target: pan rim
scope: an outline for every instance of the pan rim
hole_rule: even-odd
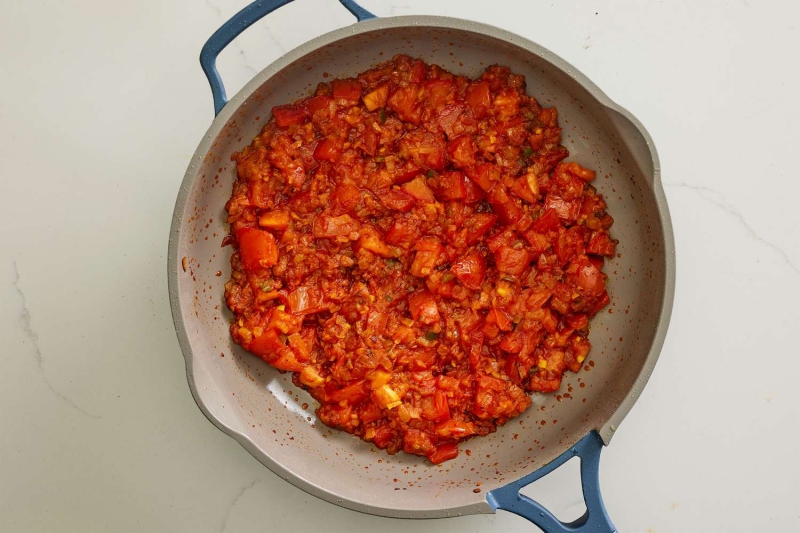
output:
[[[400,16],[367,20],[329,32],[306,42],[276,60],[251,79],[223,108],[213,120],[191,159],[177,195],[171,223],[168,251],[168,286],[173,322],[185,362],[188,384],[195,402],[209,421],[220,430],[234,439],[260,462],[276,474],[301,489],[328,502],[363,513],[396,518],[438,518],[465,514],[494,513],[482,495],[477,495],[474,503],[455,508],[417,509],[396,509],[367,504],[351,500],[345,495],[331,492],[296,475],[263,451],[245,434],[225,425],[211,413],[195,383],[193,352],[184,321],[178,286],[180,233],[189,196],[196,178],[196,172],[218,135],[242,104],[264,83],[287,66],[314,51],[344,38],[389,28],[408,27],[432,27],[467,31],[497,39],[522,48],[566,73],[584,88],[607,112],[614,113],[630,123],[641,135],[649,150],[653,170],[652,189],[662,228],[661,236],[665,253],[663,266],[665,274],[663,295],[655,333],[644,363],[631,388],[606,422],[596,429],[606,446],[642,392],[653,370],[662,349],[670,321],[674,298],[676,265],[673,229],[661,179],[661,167],[653,140],[642,124],[628,111],[614,102],[584,74],[562,58],[530,40],[508,31],[487,24],[458,18],[435,16]],[[563,451],[576,443],[566,441]]]

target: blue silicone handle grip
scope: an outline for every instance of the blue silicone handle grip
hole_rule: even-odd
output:
[[[257,0],[238,12],[212,35],[202,48],[200,56],[200,63],[210,85],[214,101],[215,115],[219,113],[228,101],[223,83],[216,67],[216,61],[219,53],[239,35],[253,24],[268,14],[291,2],[293,0]],[[376,18],[376,16],[358,5],[354,0],[338,0],[346,8],[360,21]]]
[[[498,489],[489,492],[486,497],[487,501],[494,510],[501,509],[511,512],[528,519],[547,533],[616,533],[617,530],[611,521],[604,506],[600,492],[599,479],[599,463],[603,442],[597,432],[591,431],[576,444],[552,462],[523,478]],[[583,495],[587,510],[582,517],[571,523],[563,523],[537,502],[519,493],[521,489],[551,472],[575,456],[580,457],[581,463],[580,469]]]

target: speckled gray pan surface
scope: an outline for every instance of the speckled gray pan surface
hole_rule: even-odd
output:
[[[438,17],[398,17],[367,21],[318,37],[281,58],[254,78],[218,115],[200,144],[185,175],[176,204],[169,244],[169,288],[175,326],[185,358],[191,392],[205,415],[275,473],[308,492],[344,507],[385,516],[423,518],[492,511],[485,501],[485,492],[520,478],[554,459],[592,429],[598,430],[606,443],[641,391],[657,359],[668,324],[674,289],[674,242],[654,147],[644,128],[570,65],[532,42],[499,29],[474,22]],[[270,107],[309,95],[320,81],[356,74],[399,53],[420,57],[457,73],[474,77],[490,64],[502,64],[527,77],[528,92],[546,106],[557,106],[570,159],[597,171],[596,187],[604,194],[615,222],[612,231],[620,256],[606,264],[612,305],[593,319],[590,338],[593,345],[584,370],[577,374],[568,373],[558,394],[534,394],[531,409],[490,436],[465,442],[457,459],[432,467],[423,459],[403,454],[390,456],[348,434],[327,428],[316,419],[313,400],[284,376],[233,344],[228,331],[230,315],[223,302],[223,286],[229,275],[229,249],[219,246],[227,231],[224,208],[236,173],[230,155],[248,144],[270,118]]]

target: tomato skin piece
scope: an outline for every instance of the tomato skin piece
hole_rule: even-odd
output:
[[[439,421],[449,420],[451,416],[448,403],[447,395],[444,391],[437,390],[434,395],[434,401],[433,403],[436,411],[435,416],[432,420]]]
[[[474,290],[479,290],[483,283],[486,272],[486,264],[483,256],[476,252],[471,252],[452,265],[450,270],[463,285],[469,289]]]
[[[282,128],[303,123],[307,117],[307,112],[301,107],[294,105],[284,105],[280,106],[272,107],[272,113],[278,126]]]
[[[429,461],[434,464],[440,464],[443,462],[453,459],[458,456],[459,451],[457,442],[449,442],[437,445],[434,451],[427,455]]]
[[[360,82],[354,79],[335,79],[332,83],[332,94],[334,99],[346,100],[352,102],[358,102],[361,98],[362,88]]]
[[[596,172],[592,170],[583,167],[575,162],[570,162],[564,165],[564,169],[571,174],[583,180],[588,182],[594,180],[596,176]]]
[[[253,271],[269,267],[276,264],[278,259],[278,249],[275,239],[272,234],[266,231],[254,228],[241,228],[236,231],[236,239],[238,243],[244,268],[249,271]]]

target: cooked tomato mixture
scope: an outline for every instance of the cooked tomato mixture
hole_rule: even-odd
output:
[[[235,318],[230,330],[235,342],[280,370],[292,372],[294,381],[320,403],[316,413],[324,424],[352,433],[391,454],[402,450],[439,463],[456,457],[460,440],[489,433],[530,406],[529,392],[556,392],[567,369],[578,373],[589,351],[588,320],[609,302],[602,268],[605,257],[613,257],[616,243],[607,232],[613,221],[602,198],[590,184],[596,173],[566,159],[555,108],[545,108],[525,92],[525,78],[493,65],[474,81],[406,56],[399,56],[356,77],[319,84],[313,97],[271,109],[273,117],[251,144],[233,156],[239,172],[227,208],[231,227],[232,275],[224,293]]]

